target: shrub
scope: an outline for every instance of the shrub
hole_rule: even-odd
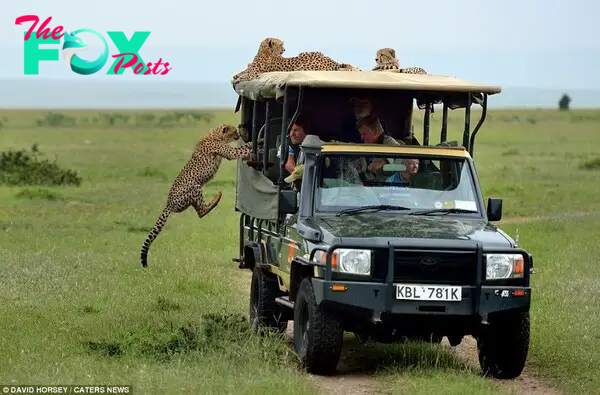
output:
[[[47,159],[40,159],[37,144],[34,144],[29,152],[23,149],[16,151],[11,150],[0,153],[0,184],[15,186],[18,185],[44,185],[48,186],[69,185],[79,186],[82,181],[81,177],[73,170],[60,168],[55,161],[51,162]]]
[[[72,116],[51,112],[47,112],[43,118],[36,120],[36,126],[49,126],[53,127],[64,126],[76,126],[76,119]]]

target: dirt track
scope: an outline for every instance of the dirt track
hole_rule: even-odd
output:
[[[494,380],[509,392],[507,393],[541,395],[543,394],[554,395],[562,394],[562,392],[555,388],[551,387],[532,376],[528,374],[527,366],[526,365],[523,374],[519,377],[513,380]],[[456,347],[456,352],[461,359],[468,361],[476,366],[479,366],[477,354],[477,349],[476,340],[470,336],[465,337],[460,345]],[[443,344],[450,347],[445,337],[442,343]]]
[[[352,348],[344,347],[338,367],[338,372],[335,376],[327,377],[311,375],[310,378],[320,390],[322,394],[348,395],[371,394],[385,394],[389,393],[372,375],[372,370],[357,365]],[[512,380],[495,380],[508,394],[525,395],[559,395],[564,393],[546,384],[529,374],[526,366],[524,372],[519,378]],[[479,369],[476,342],[472,336],[466,336],[460,345],[454,349],[460,359],[469,363]],[[292,347],[291,341],[293,333],[292,321],[288,321],[287,333],[288,341]],[[250,273],[245,271],[246,279],[245,283],[246,293],[250,294]],[[441,345],[451,348],[445,337]]]
[[[338,368],[338,374],[332,377],[310,376],[317,387],[321,389],[323,394],[349,395],[368,394],[384,394],[388,393],[376,379],[372,377],[370,371],[361,371],[361,367],[353,363],[352,353],[344,349]],[[526,367],[524,372],[519,378],[512,380],[494,380],[508,393],[522,395],[560,395],[562,392],[529,375]],[[467,336],[455,350],[459,358],[479,368],[476,342],[473,337]],[[288,338],[291,344],[292,330],[292,321],[288,325]],[[445,337],[441,345],[451,348]]]

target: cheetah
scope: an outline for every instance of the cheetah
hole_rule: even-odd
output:
[[[391,48],[382,48],[377,51],[376,56],[376,64],[371,71],[379,71],[396,72],[408,74],[427,74],[425,70],[420,67],[416,67],[400,68],[398,59],[397,61],[395,50]]]
[[[399,70],[399,62],[396,57],[395,50],[391,48],[381,48],[376,53],[376,64],[371,71],[376,71]]]
[[[365,99],[360,99],[354,96],[349,99],[349,101],[351,104],[356,118],[358,119],[366,117],[372,114],[372,106],[369,100]]]
[[[302,52],[294,57],[284,58],[283,54],[285,50],[283,41],[276,38],[269,37],[261,41],[258,51],[253,60],[245,70],[233,76],[231,83],[234,85],[243,80],[251,80],[256,78],[261,74],[267,72],[281,71],[283,72],[307,70],[340,71],[360,71],[360,69],[349,64],[339,63],[326,56],[321,52]]]
[[[238,148],[231,147],[230,143],[240,138],[237,128],[231,125],[221,124],[210,131],[208,135],[198,141],[190,158],[178,175],[172,185],[168,194],[166,205],[143,244],[141,251],[141,263],[143,267],[147,267],[147,257],[149,249],[152,243],[160,233],[165,225],[168,217],[173,213],[180,213],[192,206],[200,218],[206,216],[219,202],[222,196],[222,192],[218,191],[209,202],[205,202],[202,190],[205,184],[215,176],[223,158],[230,160],[241,158],[248,159],[251,153],[251,141]]]

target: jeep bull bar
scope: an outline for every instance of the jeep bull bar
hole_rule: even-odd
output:
[[[522,248],[512,248],[484,247],[481,243],[461,240],[436,240],[435,244],[427,243],[422,240],[412,240],[398,243],[390,242],[384,244],[376,243],[335,243],[327,248],[319,247],[313,248],[310,254],[309,262],[305,259],[298,259],[302,264],[320,267],[325,270],[324,278],[313,278],[314,289],[317,303],[325,302],[373,310],[380,313],[407,314],[480,315],[483,323],[487,323],[488,314],[518,308],[528,308],[531,296],[530,276],[533,266],[533,257]],[[431,283],[427,281],[395,278],[396,259],[411,253],[419,253],[424,255],[444,253],[451,258],[460,254],[473,254],[477,258],[469,263],[475,266],[472,276],[468,276],[472,281],[453,286],[461,290],[461,299],[456,301],[434,300],[411,300],[399,298],[397,293],[404,284],[410,283],[435,288],[443,288],[447,286],[442,282]],[[371,250],[379,257],[387,256],[387,263],[384,278],[375,279],[372,272],[362,280],[333,280],[332,256],[335,251],[342,248]],[[523,258],[523,278],[497,279],[487,280],[485,270],[486,254],[520,254]],[[325,264],[316,262],[314,258],[318,251],[325,252]]]

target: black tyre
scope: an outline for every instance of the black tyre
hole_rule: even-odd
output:
[[[281,306],[276,303],[275,299],[284,293],[279,289],[276,276],[263,270],[260,266],[256,265],[253,270],[250,294],[249,319],[251,327],[255,330],[260,331],[265,330],[273,330],[279,333],[285,333],[287,326],[287,320],[281,318],[284,316]]]
[[[477,339],[477,344],[479,356],[479,361],[483,374],[491,376],[498,379],[512,379],[518,377],[522,373],[528,354],[530,338],[530,319],[529,312],[525,311],[499,315],[492,320],[490,320],[489,325],[483,328]]]
[[[306,277],[300,284],[294,307],[294,327],[293,340],[295,350],[299,357],[302,364],[310,374],[327,375],[334,374],[340,358],[343,342],[343,329],[338,319],[330,313],[317,306],[311,279]]]

